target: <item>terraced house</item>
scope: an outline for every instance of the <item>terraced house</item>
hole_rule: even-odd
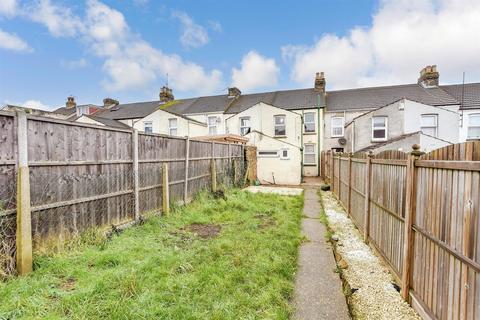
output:
[[[316,73],[312,88],[243,94],[239,88],[230,88],[223,95],[207,96],[176,100],[171,89],[163,86],[159,94],[159,100],[124,104],[109,98],[105,99],[103,106],[83,105],[81,110],[72,106],[72,99],[67,100],[67,105],[55,112],[71,112],[73,120],[101,125],[135,128],[148,133],[195,137],[244,136],[248,144],[257,146],[257,167],[259,181],[266,184],[299,184],[303,176],[314,176],[319,174],[319,155],[321,150],[329,150],[350,152],[381,151],[387,149],[399,149],[408,151],[413,143],[419,143],[425,152],[445,145],[480,138],[480,83],[441,85],[439,72],[435,66],[427,66],[421,70],[419,79],[414,83],[399,85],[341,90],[326,90],[326,79],[323,73]]]

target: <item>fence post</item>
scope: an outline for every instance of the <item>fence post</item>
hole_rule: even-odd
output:
[[[232,177],[231,179],[231,174],[230,170],[232,169],[231,156],[231,147],[229,142],[227,146],[228,158],[228,164],[227,169],[228,167],[227,175],[228,173],[228,178],[231,182]]]
[[[338,160],[338,173],[339,171],[338,180],[338,192],[337,196],[340,203],[342,203],[342,206],[344,206],[344,205],[341,200],[341,196],[342,182],[342,174],[341,170],[342,166],[342,162],[341,158],[343,154],[343,153],[339,155]]]
[[[413,151],[411,151],[407,158],[406,179],[406,191],[405,212],[404,235],[403,259],[401,293],[404,300],[409,301],[409,292],[412,268],[412,262],[413,244],[414,240],[413,235],[413,224],[415,216],[416,206],[416,174],[415,161],[423,153],[419,151],[421,147],[416,144],[412,146]]]
[[[186,205],[188,198],[188,187],[189,167],[189,154],[190,140],[188,136],[185,141],[186,141],[185,152],[185,169],[184,188],[184,202]]]
[[[232,159],[233,175],[233,184],[234,188],[236,186],[237,178],[237,159]]]
[[[348,194],[347,211],[349,216],[351,213],[351,193],[352,189],[351,184],[352,180],[351,175],[352,177],[352,158],[353,154],[351,153],[349,153],[348,158],[349,159],[348,166]]]
[[[371,169],[372,165],[371,160],[374,154],[370,151],[367,156],[366,162],[365,175],[365,205],[364,228],[364,239],[365,243],[368,243],[369,236],[370,220],[370,201],[371,179]]]
[[[334,194],[334,181],[335,183],[334,175],[335,171],[334,170],[334,152],[335,151],[331,150],[331,179],[332,191]]]
[[[132,146],[133,168],[133,182],[134,204],[134,219],[137,221],[139,218],[139,173],[138,150],[138,130],[134,129],[132,133]]]
[[[168,167],[168,163],[164,162],[162,166],[162,203],[163,213],[167,216],[170,212],[169,189],[169,182]]]
[[[17,224],[16,231],[16,264],[18,275],[25,275],[32,271],[32,242],[31,219],[30,186],[28,160],[27,121],[26,114],[22,111],[17,111],[17,145],[18,149],[17,162],[17,193],[16,197],[17,205],[17,213],[16,220]]]

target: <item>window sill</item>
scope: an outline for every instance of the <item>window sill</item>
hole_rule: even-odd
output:
[[[316,132],[305,132],[302,134],[307,135],[316,135]]]
[[[387,139],[377,139],[373,140],[372,138],[371,143],[380,142],[386,142],[389,140]]]
[[[344,135],[340,135],[338,136],[332,136],[329,138],[344,138]]]
[[[275,135],[274,138],[287,138],[287,136],[285,135]]]

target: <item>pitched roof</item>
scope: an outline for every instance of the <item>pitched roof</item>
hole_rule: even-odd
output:
[[[145,117],[153,112],[158,109],[161,103],[160,101],[151,101],[147,102],[141,102],[125,104],[121,104],[102,111],[97,114],[103,118],[119,120],[124,119],[128,119],[141,118]]]
[[[442,89],[454,97],[459,103],[462,107],[462,109],[467,109],[480,108],[480,83],[470,83],[464,85],[460,84],[450,85],[446,85],[440,86]]]
[[[328,91],[326,99],[327,111],[340,111],[356,109],[368,109],[377,108],[391,103],[400,99],[405,98],[425,104],[435,106],[460,104],[457,100],[439,87],[425,88],[418,84],[408,84],[406,85],[400,85],[351,89],[346,90]]]
[[[119,121],[111,119],[100,117],[99,116],[83,115],[91,119],[101,123],[105,125],[106,126],[124,129],[130,129],[131,127]]]

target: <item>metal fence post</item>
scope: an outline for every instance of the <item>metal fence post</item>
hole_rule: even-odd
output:
[[[16,232],[16,264],[18,275],[24,275],[32,271],[32,239],[31,218],[30,185],[28,161],[27,120],[26,115],[22,110],[17,113],[17,145],[18,149],[17,162],[17,193],[16,197],[17,205],[17,214],[16,219],[17,223]]]
[[[420,146],[416,144],[412,146],[413,151],[408,156],[406,174],[406,191],[405,212],[404,235],[403,259],[402,274],[402,279],[401,294],[404,300],[409,301],[409,293],[412,268],[413,246],[414,242],[413,233],[413,223],[415,218],[416,204],[416,172],[415,161],[419,156],[423,154],[420,150]]]
[[[364,239],[365,243],[368,243],[370,226],[370,201],[371,179],[371,174],[372,162],[371,162],[373,155],[374,154],[370,151],[368,155],[366,160],[365,177],[365,207],[364,212],[365,210],[364,223]]]
[[[134,204],[134,219],[137,221],[139,218],[139,172],[138,149],[138,130],[134,129],[132,133],[132,147],[133,169],[133,182]]]
[[[188,136],[185,141],[186,144],[185,149],[185,169],[184,188],[184,202],[186,205],[188,198],[188,187],[189,167],[189,156],[190,140]]]
[[[167,163],[163,163],[162,168],[162,202],[163,214],[168,215],[170,211],[169,190],[169,182],[168,165]]]

